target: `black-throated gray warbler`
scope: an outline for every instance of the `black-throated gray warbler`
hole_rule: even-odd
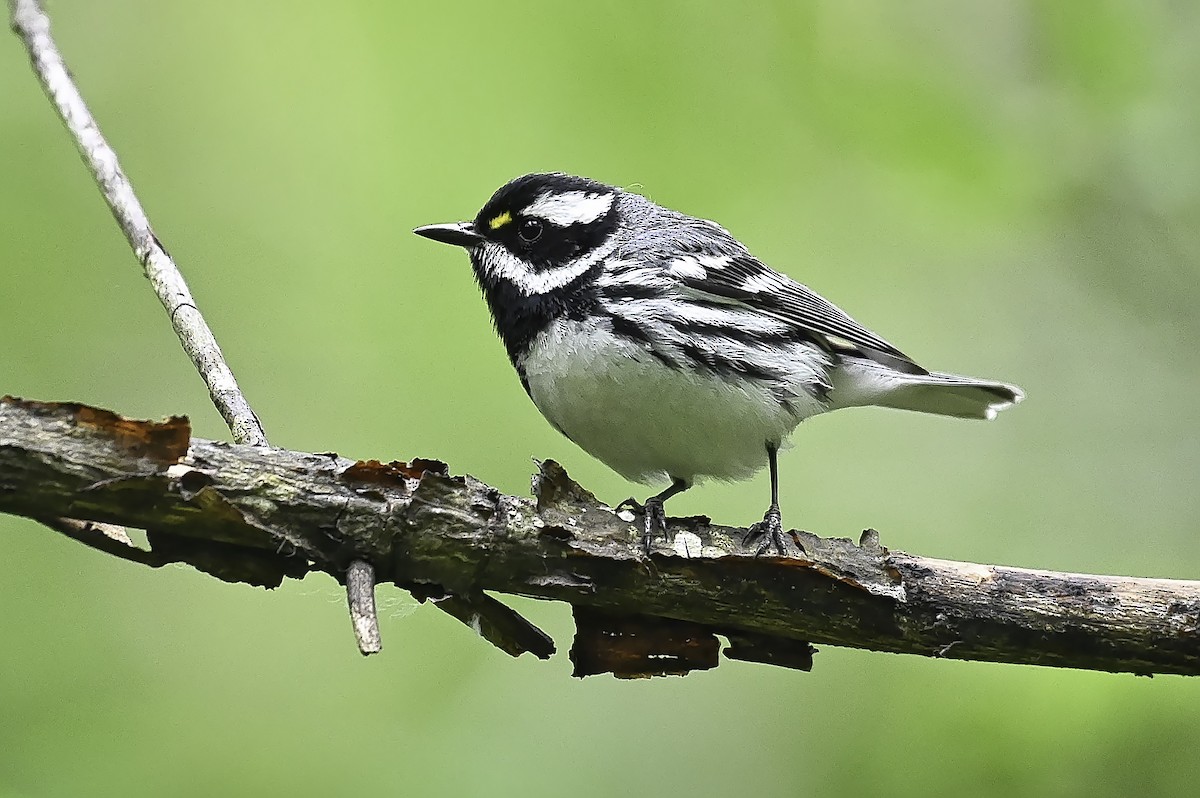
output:
[[[416,234],[466,248],[497,331],[528,395],[551,424],[590,454],[630,480],[646,483],[670,479],[671,485],[645,502],[643,544],[648,549],[665,522],[663,503],[704,477],[738,481],[770,466],[771,505],[752,533],[784,553],[778,495],[777,449],[800,422],[811,415],[845,407],[874,405],[957,417],[987,419],[1023,398],[1020,388],[1007,384],[929,371],[814,292],[766,266],[718,224],[668,210],[639,195],[581,177],[552,173],[523,175],[497,190],[473,221],[417,227]]]

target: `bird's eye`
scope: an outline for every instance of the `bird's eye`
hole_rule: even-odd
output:
[[[543,223],[539,220],[534,218],[527,218],[522,221],[518,229],[518,234],[522,241],[526,243],[531,243],[537,240],[542,235],[544,227]]]

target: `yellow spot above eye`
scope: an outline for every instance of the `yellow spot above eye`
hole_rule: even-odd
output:
[[[512,221],[512,214],[508,211],[504,211],[504,212],[496,216],[489,221],[489,228],[492,230],[496,230]]]

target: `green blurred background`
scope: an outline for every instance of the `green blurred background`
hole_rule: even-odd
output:
[[[532,456],[557,458],[604,499],[621,500],[632,488],[556,434],[529,404],[493,335],[463,254],[410,235],[415,225],[470,217],[504,180],[532,170],[560,169],[639,189],[661,203],[720,221],[769,263],[814,287],[928,365],[1021,383],[1029,400],[991,425],[875,410],[838,413],[806,423],[782,461],[785,521],[831,536],[877,527],[886,545],[928,555],[1054,569],[1186,578],[1199,576],[1200,278],[1200,5],[1174,2],[1056,0],[1052,2],[570,3],[190,2],[52,0],[55,29],[69,64],[276,445],[366,458],[438,457],[509,492],[527,492]],[[394,588],[381,588],[385,653],[365,661],[356,653],[338,586],[319,576],[270,592],[222,584],[181,566],[156,572],[101,556],[23,519],[0,518],[0,792],[3,796],[329,794],[365,791],[411,795],[1194,795],[1200,779],[1200,682],[901,657],[823,647],[811,675],[736,662],[679,680],[570,679],[567,658],[511,660]],[[228,436],[13,37],[0,37],[0,394],[89,402],[140,418],[187,413],[200,436]],[[676,500],[672,510],[744,525],[761,514],[766,481],[702,487]],[[567,648],[572,630],[567,606],[513,600]]]

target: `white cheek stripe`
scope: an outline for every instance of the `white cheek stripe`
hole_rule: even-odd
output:
[[[527,296],[544,294],[566,286],[584,274],[612,250],[611,244],[603,245],[588,255],[564,266],[540,272],[532,270],[529,265],[500,245],[489,242],[485,247],[481,257],[481,264],[485,272],[494,279],[509,281]]]
[[[560,192],[544,192],[522,211],[523,215],[535,216],[546,220],[559,227],[565,227],[575,224],[587,224],[595,221],[608,213],[612,206],[615,194],[606,192],[600,193],[589,193],[581,191]]]

